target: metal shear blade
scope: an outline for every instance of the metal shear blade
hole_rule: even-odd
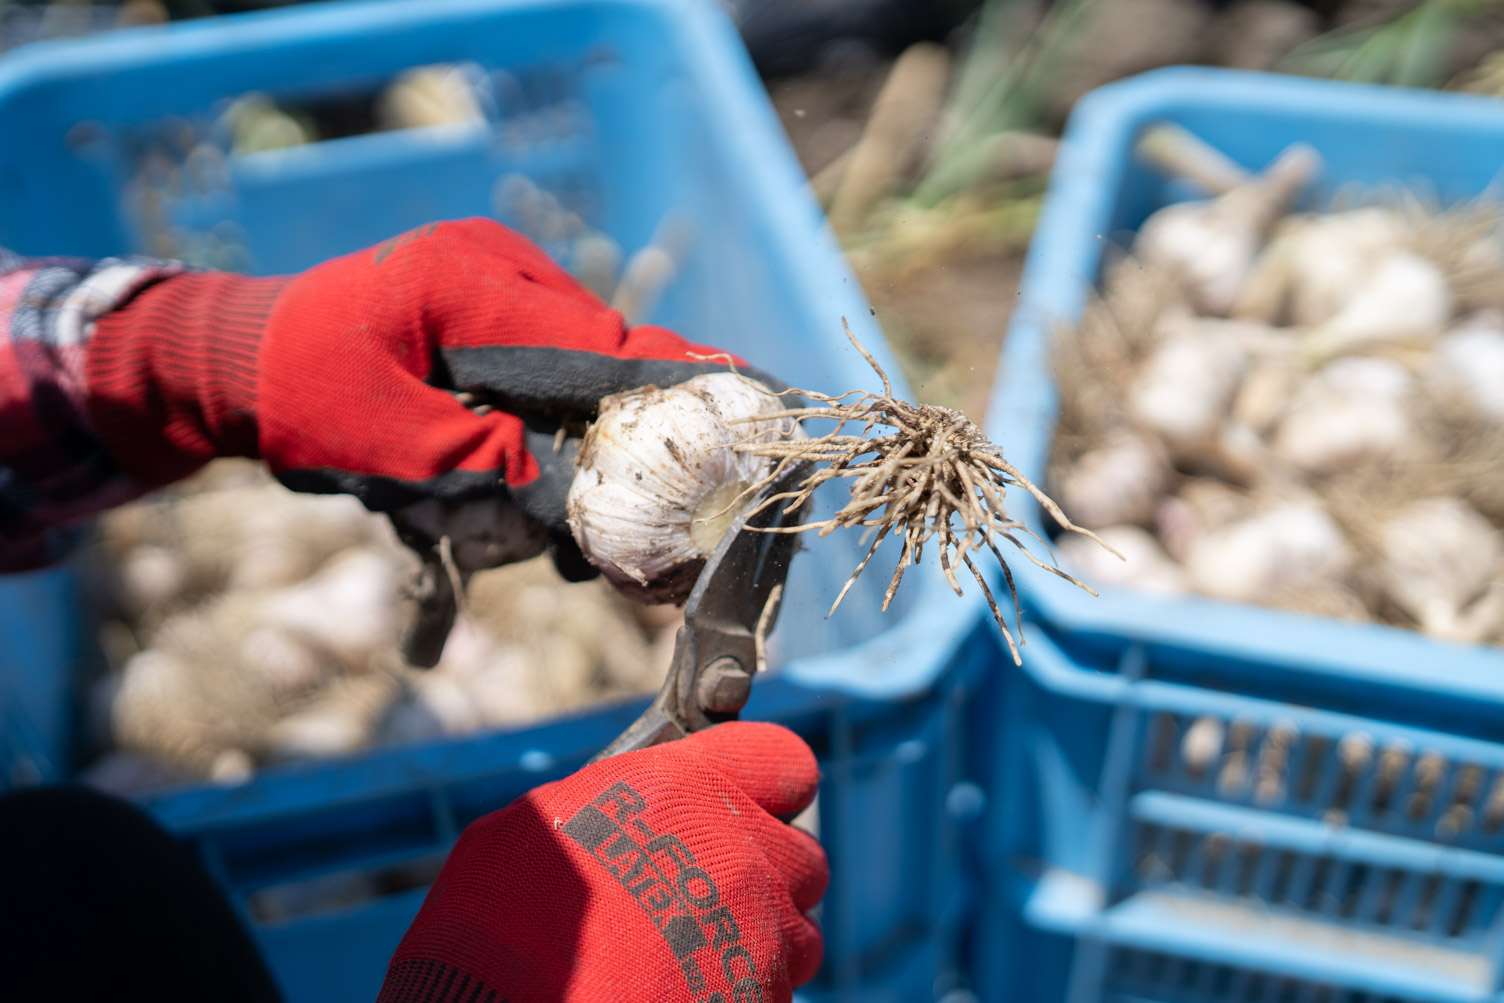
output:
[[[766,502],[776,495],[793,490],[808,474],[810,464],[798,464],[758,493],[724,535],[698,577],[685,607],[685,624],[678,633],[673,659],[663,686],[649,707],[596,757],[594,761],[679,738],[737,716],[749,697],[753,673],[761,667],[759,644],[775,623],[790,562],[798,547],[797,533],[765,531],[789,528],[802,521],[808,502],[789,512],[787,501]]]

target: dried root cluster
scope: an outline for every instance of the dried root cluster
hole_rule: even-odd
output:
[[[835,397],[806,390],[787,391],[814,403],[781,414],[799,420],[835,420],[835,430],[821,436],[745,442],[737,449],[776,461],[767,476],[752,491],[777,481],[795,464],[813,462],[812,472],[793,490],[772,495],[761,504],[797,508],[828,482],[841,481],[849,486],[850,499],[830,517],[775,531],[828,533],[858,526],[871,535],[866,552],[840,591],[831,609],[833,613],[889,536],[902,540],[898,562],[884,595],[882,607],[886,612],[908,568],[919,563],[927,546],[934,545],[944,577],[959,596],[963,590],[955,572],[964,567],[979,585],[1017,663],[1021,638],[1016,639],[973,555],[990,553],[1004,574],[1017,623],[1019,613],[1013,577],[999,544],[1006,541],[1036,565],[1090,592],[1090,588],[1030,550],[1026,536],[1048,551],[1048,545],[1020,521],[1007,515],[1005,500],[1009,487],[1026,490],[1062,527],[1096,540],[1094,533],[1075,525],[1049,497],[1005,459],[1002,453],[964,414],[944,407],[914,404],[895,397],[887,374],[846,328],[846,333],[883,382],[882,394],[854,391]]]

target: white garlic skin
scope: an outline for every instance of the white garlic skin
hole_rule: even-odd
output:
[[[1488,520],[1465,501],[1449,496],[1414,500],[1386,521],[1381,530],[1385,588],[1390,600],[1414,618],[1425,633],[1460,641],[1480,641],[1485,635],[1481,628],[1493,623],[1473,624],[1467,608],[1487,597],[1504,560],[1504,539]]]
[[[1384,208],[1365,208],[1345,212],[1297,217],[1283,222],[1252,270],[1234,308],[1234,315],[1308,327],[1326,322],[1349,304],[1381,258],[1403,245],[1406,235],[1405,219],[1398,213]]]
[[[1166,264],[1176,270],[1195,304],[1206,313],[1224,316],[1231,311],[1271,226],[1288,208],[1298,193],[1319,168],[1319,157],[1306,146],[1291,147],[1260,176],[1210,201],[1177,203],[1158,210],[1141,226],[1134,245],[1134,253],[1147,261]]]
[[[1388,359],[1352,357],[1335,360],[1313,375],[1298,392],[1274,436],[1273,450],[1278,457],[1309,474],[1329,474],[1344,470],[1371,459],[1391,456],[1403,449],[1412,434],[1407,409],[1415,382],[1403,365]]]
[[[1142,426],[1158,434],[1176,457],[1197,458],[1209,448],[1229,413],[1233,398],[1247,369],[1247,356],[1236,340],[1215,333],[1195,330],[1195,325],[1187,325],[1189,329],[1172,336],[1154,350],[1135,377],[1129,390],[1128,405],[1130,415]]]
[[[1058,487],[1060,503],[1078,524],[1094,529],[1130,523],[1147,523],[1153,516],[1157,503],[1167,488],[1170,472],[1168,459],[1158,442],[1150,437],[1120,429],[1095,448],[1080,456],[1061,477]]]
[[[1304,339],[1303,348],[1310,358],[1329,358],[1364,345],[1428,343],[1448,325],[1454,310],[1454,298],[1442,269],[1432,261],[1404,250],[1395,250],[1384,256],[1354,292],[1346,306],[1334,316],[1314,328]]]
[[[1432,348],[1425,374],[1425,381],[1430,391],[1438,400],[1458,400],[1478,417],[1490,423],[1504,425],[1504,315],[1496,311],[1487,311],[1466,319],[1437,341]]]
[[[1351,554],[1339,527],[1320,505],[1302,502],[1280,504],[1248,519],[1237,521],[1192,540],[1187,550],[1186,567],[1196,591],[1230,600],[1247,602],[1262,601],[1279,589],[1304,586],[1319,581],[1340,579],[1351,563]]]
[[[768,473],[772,461],[732,448],[755,438],[773,440],[799,434],[791,418],[733,424],[736,419],[775,414],[784,408],[781,400],[753,381],[733,373],[705,374],[668,389],[649,387],[606,398],[581,447],[578,468],[567,499],[570,527],[585,556],[622,592],[644,602],[678,602],[686,598],[702,565],[739,512],[738,497]]]
[[[1151,533],[1136,525],[1119,525],[1098,529],[1097,535],[1122,556],[1121,560],[1090,539],[1074,534],[1063,536],[1056,545],[1063,561],[1089,584],[1100,586],[1125,586],[1163,594],[1179,594],[1188,589],[1185,571],[1172,560]]]

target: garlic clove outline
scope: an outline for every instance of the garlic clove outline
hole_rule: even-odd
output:
[[[704,562],[744,506],[747,492],[771,470],[771,460],[733,448],[754,439],[788,438],[804,434],[792,418],[746,421],[783,410],[782,400],[756,381],[734,373],[713,373],[665,389],[652,386],[605,398],[580,447],[577,471],[566,501],[570,528],[584,555],[624,594],[648,603],[681,602],[687,597]]]

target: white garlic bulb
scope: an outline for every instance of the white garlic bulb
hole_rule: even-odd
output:
[[[1352,357],[1337,360],[1320,369],[1297,393],[1274,436],[1273,451],[1280,459],[1310,474],[1326,474],[1348,469],[1366,460],[1394,455],[1404,448],[1411,436],[1407,406],[1415,382],[1406,369],[1395,361],[1378,358]]]
[[[359,665],[394,644],[403,578],[396,556],[369,549],[353,548],[301,583],[263,594],[255,600],[255,617],[260,624],[281,630],[336,657],[347,664]]]
[[[1138,526],[1118,525],[1099,529],[1096,534],[1123,558],[1121,559],[1087,538],[1072,534],[1062,537],[1056,545],[1063,562],[1089,584],[1105,586],[1128,586],[1152,592],[1173,594],[1186,591],[1187,584],[1185,572],[1171,559],[1153,536]]]
[[[1133,248],[1136,255],[1150,262],[1166,264],[1176,269],[1197,306],[1208,314],[1225,315],[1230,312],[1271,226],[1282,215],[1319,166],[1319,159],[1309,147],[1295,146],[1286,151],[1264,174],[1211,201],[1178,203],[1158,210],[1141,226]]]
[[[1171,336],[1154,350],[1135,377],[1129,391],[1129,414],[1141,425],[1159,435],[1174,456],[1194,458],[1205,452],[1224,422],[1247,365],[1246,354],[1237,340],[1193,328]]]
[[[1361,284],[1356,287],[1350,300],[1337,314],[1314,328],[1303,339],[1303,351],[1310,357],[1320,359],[1329,358],[1361,346],[1378,344],[1426,343],[1440,333],[1450,321],[1454,308],[1454,298],[1443,270],[1434,262],[1407,251],[1395,250],[1385,255]]]
[[[580,449],[578,468],[567,499],[570,527],[584,554],[623,592],[648,602],[683,601],[705,561],[739,512],[745,493],[768,473],[772,461],[732,448],[755,439],[777,439],[799,434],[791,418],[733,424],[738,419],[774,414],[783,408],[781,400],[753,381],[733,373],[703,374],[670,389],[648,387],[603,399],[598,420],[591,426]]]
[[[1203,593],[1235,601],[1260,601],[1280,589],[1340,578],[1351,564],[1351,554],[1339,527],[1326,511],[1312,502],[1282,502],[1248,519],[1240,520],[1193,539],[1187,548],[1186,567],[1194,587]]]
[[[1460,402],[1482,419],[1495,424],[1504,424],[1504,314],[1491,310],[1467,318],[1438,340],[1432,347],[1425,376],[1427,387],[1437,399]]]
[[[1491,617],[1482,617],[1484,624],[1474,624],[1468,607],[1487,598],[1504,554],[1504,540],[1487,519],[1459,498],[1439,497],[1413,501],[1383,523],[1381,534],[1384,581],[1388,598],[1416,620],[1425,633],[1463,641],[1481,640],[1484,635],[1477,627],[1493,628]]]
[[[1150,437],[1126,430],[1119,430],[1112,433],[1098,446],[1079,457],[1061,477],[1058,486],[1058,498],[1063,507],[1079,525],[1095,529],[1129,523],[1144,523],[1151,519],[1160,497],[1165,492],[1170,472],[1168,459],[1158,442]]]
[[[1282,223],[1252,269],[1234,307],[1233,315],[1301,326],[1317,325],[1330,319],[1351,302],[1377,264],[1387,254],[1403,246],[1406,235],[1405,221],[1401,213],[1381,208],[1363,208],[1345,212],[1295,217]]]

